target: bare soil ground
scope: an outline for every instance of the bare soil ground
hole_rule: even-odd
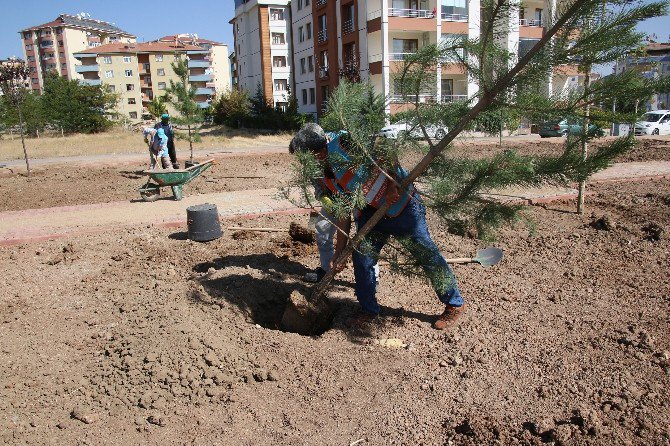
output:
[[[432,330],[431,317],[442,310],[430,287],[423,282],[382,271],[378,297],[384,308],[382,319],[367,330],[351,331],[342,322],[356,309],[350,269],[343,273],[331,297],[340,305],[331,329],[317,337],[305,337],[276,330],[284,301],[303,273],[317,265],[316,246],[292,243],[285,234],[225,234],[221,239],[205,244],[191,242],[179,231],[149,227],[1,249],[0,305],[0,442],[11,444],[101,444],[378,445],[599,444],[667,445],[670,440],[670,275],[670,180],[594,185],[588,206],[593,215],[576,216],[571,202],[527,209],[537,226],[534,233],[522,226],[502,231],[497,245],[505,249],[506,257],[497,267],[457,266],[455,270],[470,307],[466,319],[451,334]],[[437,221],[430,219],[431,232],[445,254],[466,255],[483,246],[482,241],[452,237]],[[268,216],[231,223],[288,228],[290,221],[307,219],[303,216]],[[394,348],[383,345],[385,339],[400,339],[407,346]]]
[[[36,170],[31,177],[26,177],[21,169],[12,173],[6,172],[0,178],[0,210],[17,210],[138,199],[138,189],[147,179],[141,173],[146,166],[143,162],[118,166],[100,166],[56,165]],[[276,187],[291,176],[293,157],[287,153],[283,154],[232,156],[220,158],[219,163],[185,187],[185,193],[192,194],[256,189]],[[532,141],[506,141],[502,147],[490,141],[463,140],[456,144],[453,155],[490,156],[503,150],[513,148],[523,154],[534,155],[558,154],[562,147],[562,138]],[[640,138],[640,146],[616,161],[635,161],[670,160],[670,138]],[[409,161],[419,157],[418,153]]]
[[[670,276],[670,180],[650,180],[637,183],[591,184],[587,216],[574,215],[574,203],[558,203],[526,210],[535,223],[534,231],[522,226],[503,230],[496,244],[505,250],[505,260],[494,269],[458,265],[455,270],[470,307],[465,321],[452,333],[435,332],[429,325],[441,307],[428,284],[383,270],[378,295],[384,309],[381,320],[366,330],[351,331],[343,321],[356,310],[351,269],[343,273],[331,295],[338,308],[331,329],[320,336],[304,337],[276,329],[290,291],[303,286],[299,277],[319,264],[315,246],[294,243],[283,233],[226,233],[221,239],[205,244],[190,242],[182,231],[145,227],[1,249],[0,342],[0,442],[11,444],[219,444],[358,445],[615,444],[670,444]],[[141,165],[101,168],[51,166],[31,178],[13,174],[0,178],[0,209],[6,210],[135,199]],[[287,155],[230,157],[187,187],[193,193],[273,187],[288,175],[292,159]],[[431,217],[431,232],[446,255],[463,256],[485,245],[480,241],[455,237]],[[668,160],[668,141],[650,138],[620,161]],[[288,228],[293,219],[305,224],[306,217],[295,215],[233,221],[229,224]],[[516,143],[522,153],[546,153],[560,150],[560,140]],[[510,146],[475,144],[455,148],[489,155]]]

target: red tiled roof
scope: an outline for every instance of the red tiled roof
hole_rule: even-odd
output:
[[[227,46],[227,44],[201,38],[195,39],[196,44],[201,44],[222,45]],[[160,38],[155,41],[159,42],[174,42],[177,35],[169,35]],[[180,42],[191,42],[195,40],[187,37],[180,38]]]
[[[21,32],[28,31],[32,31],[44,28],[58,26],[63,24],[63,21],[61,17],[60,17],[55,20],[48,22],[44,24],[31,27],[21,30]]]
[[[652,43],[648,44],[645,48],[646,51],[666,51],[670,50],[670,42],[665,42],[667,43]]]
[[[107,53],[126,53],[149,52],[164,52],[187,51],[197,51],[203,49],[194,45],[181,45],[175,46],[174,43],[162,42],[127,43],[118,42],[116,43],[111,43],[92,48],[79,52],[80,53],[98,54]]]

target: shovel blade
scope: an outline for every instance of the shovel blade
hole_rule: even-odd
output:
[[[472,260],[480,264],[484,267],[489,267],[494,265],[501,261],[503,257],[503,253],[502,249],[497,248],[493,247],[489,247],[484,249],[478,250],[476,257]]]

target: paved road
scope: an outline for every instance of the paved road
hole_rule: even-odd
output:
[[[196,204],[208,203],[215,204],[222,218],[234,216],[254,215],[278,212],[296,212],[301,211],[288,201],[279,197],[276,189],[265,189],[206,194],[187,196],[181,201],[173,201],[167,188],[163,190],[169,195],[153,203],[147,203],[137,199],[128,201],[16,211],[0,212],[0,246],[57,238],[76,233],[95,233],[122,226],[131,227],[141,225],[174,226],[186,227],[186,207]],[[670,162],[637,162],[633,163],[620,163],[593,176],[592,181],[612,181],[654,177],[670,177]],[[525,201],[531,203],[575,196],[576,190],[568,188],[543,187],[532,189],[509,189],[496,195],[498,199],[504,200]]]

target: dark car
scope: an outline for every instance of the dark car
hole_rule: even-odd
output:
[[[566,119],[562,120],[559,120],[546,122],[541,125],[538,133],[542,138],[551,137],[563,137],[569,135],[578,135],[582,133],[582,124]],[[589,136],[604,136],[604,130],[595,124],[589,124]]]

